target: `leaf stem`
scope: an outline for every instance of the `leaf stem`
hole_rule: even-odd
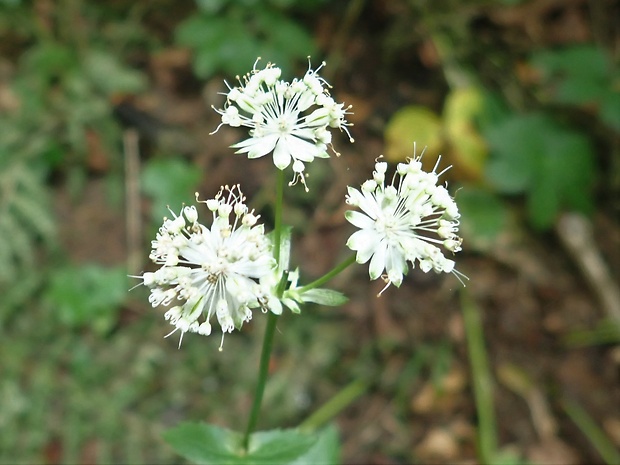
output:
[[[314,281],[298,289],[299,293],[302,294],[307,291],[318,287],[327,282],[334,277],[340,273],[350,265],[355,262],[355,254],[352,254],[326,274]]]
[[[362,379],[356,379],[340,391],[312,414],[299,425],[299,429],[305,431],[314,431],[318,429],[333,418],[356,399],[367,391],[369,386],[368,382]]]

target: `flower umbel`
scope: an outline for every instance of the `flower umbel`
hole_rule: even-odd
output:
[[[421,155],[398,165],[390,185],[385,185],[387,162],[376,162],[372,179],[363,182],[360,190],[349,187],[345,202],[363,211],[346,211],[346,219],[360,229],[351,235],[347,242],[349,248],[356,252],[357,263],[365,263],[370,260],[369,275],[372,280],[382,277],[387,284],[380,294],[391,284],[399,287],[408,269],[408,261],[414,268],[416,260],[422,271],[452,272],[460,279],[461,274],[454,269],[454,262],[443,255],[439,245],[451,252],[459,252],[462,240],[457,234],[460,216],[456,204],[444,186],[436,184],[441,173],[434,173],[440,160],[430,174],[422,170]]]
[[[247,209],[245,199],[238,186],[226,186],[212,199],[198,202],[206,204],[213,216],[212,226],[208,228],[198,222],[198,214],[195,206],[185,206],[177,217],[173,212],[174,219],[165,219],[152,245],[150,257],[155,263],[162,265],[157,271],[144,273],[142,283],[151,289],[149,300],[153,307],[161,305],[170,306],[163,317],[176,327],[169,335],[180,329],[182,339],[184,332],[193,332],[208,336],[212,330],[210,319],[215,316],[222,330],[222,344],[225,333],[229,333],[251,319],[253,308],[264,307],[259,298],[262,294],[258,281],[273,271],[276,264],[271,252],[271,243],[264,233],[264,226],[256,223],[259,217]]]
[[[294,79],[291,83],[280,80],[281,69],[269,63],[263,70],[256,70],[256,62],[252,71],[239,80],[239,86],[229,89],[224,109],[213,109],[221,115],[222,122],[214,132],[224,125],[235,127],[244,126],[250,128],[250,138],[231,146],[239,150],[235,153],[247,153],[249,158],[259,158],[273,151],[273,160],[276,167],[284,171],[291,163],[294,174],[293,179],[289,185],[293,185],[300,181],[308,191],[305,179],[305,164],[312,162],[316,158],[328,158],[327,145],[338,155],[331,145],[332,134],[328,128],[337,128],[347,133],[351,142],[353,141],[346,127],[350,125],[345,118],[350,108],[335,102],[328,92],[328,83],[317,74],[324,63],[315,70],[309,68],[302,80]]]

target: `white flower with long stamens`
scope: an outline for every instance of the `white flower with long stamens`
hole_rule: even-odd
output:
[[[445,257],[439,245],[451,252],[459,252],[462,239],[458,236],[459,214],[456,204],[444,186],[436,184],[441,173],[435,173],[439,160],[430,174],[422,170],[420,156],[399,164],[390,184],[386,186],[385,179],[388,163],[376,162],[372,178],[363,183],[360,191],[349,186],[346,203],[363,211],[346,211],[346,219],[360,229],[351,235],[347,242],[349,248],[357,252],[356,261],[363,264],[370,260],[369,275],[372,280],[382,277],[387,284],[380,294],[391,284],[399,287],[408,269],[408,261],[414,268],[416,261],[422,271],[451,272],[458,278],[466,277],[454,269],[454,261]]]
[[[170,307],[163,317],[176,327],[169,335],[180,330],[182,339],[184,333],[191,332],[208,335],[212,332],[211,320],[214,316],[222,329],[222,344],[225,333],[229,333],[251,319],[253,308],[263,308],[260,298],[263,293],[259,281],[272,272],[276,265],[271,250],[271,243],[264,233],[264,225],[257,224],[258,216],[245,205],[245,198],[237,186],[226,186],[212,199],[198,202],[206,204],[213,216],[212,226],[208,228],[198,222],[198,214],[195,206],[185,206],[177,217],[173,212],[174,219],[165,219],[152,245],[151,259],[162,267],[156,271],[143,273],[143,283],[152,290],[149,299],[153,307],[161,305]]]
[[[221,115],[221,123],[214,133],[223,125],[238,127],[242,126],[250,128],[250,138],[231,146],[239,150],[235,153],[247,153],[249,158],[258,158],[272,152],[274,164],[278,169],[283,170],[292,164],[294,175],[289,185],[293,185],[300,181],[308,191],[305,179],[305,164],[312,162],[316,158],[328,158],[327,147],[331,147],[335,154],[339,155],[331,145],[331,136],[330,128],[337,128],[347,133],[351,142],[354,142],[346,126],[352,125],[345,120],[350,108],[341,103],[336,103],[328,91],[329,84],[317,74],[324,63],[315,70],[309,68],[302,80],[294,79],[291,83],[280,80],[281,69],[269,63],[263,70],[256,70],[256,62],[253,70],[242,78],[238,78],[240,86],[229,88],[224,109],[213,109]]]

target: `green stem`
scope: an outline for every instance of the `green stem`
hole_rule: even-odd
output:
[[[299,430],[310,431],[314,431],[333,418],[356,399],[367,391],[369,385],[365,380],[357,379],[348,385],[318,409],[299,425]]]
[[[355,262],[355,254],[353,254],[343,261],[326,274],[314,281],[298,289],[299,293],[302,294],[307,291],[318,287],[327,282]]]
[[[257,384],[254,395],[254,399],[249,419],[243,440],[243,447],[247,452],[250,437],[256,426],[258,419],[263,396],[267,379],[270,358],[278,315],[268,311],[268,318],[263,343],[260,360],[259,371]]]
[[[468,347],[468,352],[471,368],[471,375],[478,419],[478,438],[479,458],[482,463],[493,463],[497,449],[497,440],[493,398],[493,385],[487,357],[486,355],[480,311],[466,291],[461,292],[461,303],[463,314],[464,324]]]
[[[616,464],[620,463],[620,453],[614,445],[581,405],[574,401],[570,400],[564,400],[562,404],[565,411],[571,419],[587,437],[603,459],[606,464]]]
[[[276,325],[279,316],[272,312],[268,312],[268,319],[264,336],[260,359],[258,378],[251,411],[245,433],[243,439],[243,448],[247,451],[249,444],[250,437],[254,430],[257,424],[267,379],[269,365]],[[279,263],[280,255],[280,247],[282,232],[282,219],[284,184],[284,174],[282,170],[277,170],[276,191],[276,198],[274,204],[274,230],[273,234],[274,248],[274,257],[277,263]]]
[[[274,242],[274,257],[278,265],[279,265],[282,228],[282,213],[283,207],[284,185],[284,170],[277,170],[276,189],[276,197],[274,205],[274,230],[273,234]]]

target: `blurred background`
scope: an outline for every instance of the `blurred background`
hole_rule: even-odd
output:
[[[279,64],[288,80],[325,60],[321,73],[333,86],[334,99],[353,105],[353,144],[337,136],[333,145],[343,155],[310,165],[309,195],[299,186],[289,189],[284,221],[294,226],[293,265],[300,266],[303,283],[320,276],[347,255],[343,245],[353,229],[344,219],[346,185],[356,186],[369,177],[377,156],[399,163],[427,146],[424,161],[431,170],[442,153],[439,169],[453,166],[445,176],[462,212],[463,251],[456,257],[458,269],[470,278],[463,289],[455,277],[411,272],[400,289],[390,288],[377,299],[382,283],[368,283],[367,266],[351,267],[330,284],[351,298],[342,309],[307,307],[302,315],[285,314],[279,321],[271,373],[259,428],[295,427],[325,403],[340,432],[344,463],[620,463],[620,3],[616,0],[355,0],[336,2],[321,0],[109,0],[0,0],[0,463],[178,463],[179,459],[159,434],[182,420],[203,420],[242,431],[251,404],[264,321],[261,315],[226,339],[223,352],[218,352],[219,337],[185,336],[180,351],[161,310],[151,308],[136,276],[154,267],[148,262],[149,245],[168,210],[215,194],[220,185],[238,183],[269,226],[273,168],[270,157],[250,161],[227,148],[245,135],[227,127],[210,136],[220,121],[210,105],[222,108],[225,83],[250,70],[257,57]]]

